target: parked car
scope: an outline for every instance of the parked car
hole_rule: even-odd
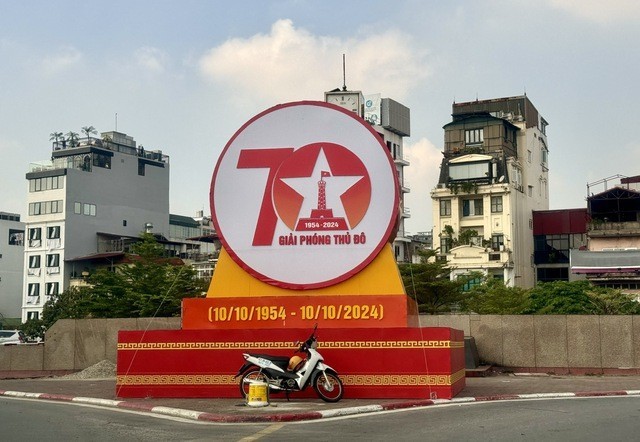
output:
[[[22,344],[26,342],[26,338],[23,332],[19,330],[0,330],[0,345],[13,345]]]

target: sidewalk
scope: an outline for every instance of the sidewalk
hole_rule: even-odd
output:
[[[294,394],[290,403],[278,395],[270,397],[270,405],[265,407],[249,407],[240,397],[236,399],[168,398],[116,398],[115,379],[69,380],[54,378],[22,379],[0,379],[0,396],[27,397],[132,409],[213,422],[248,422],[291,421],[323,418],[340,415],[355,414],[385,410],[448,403],[526,398],[532,395],[542,395],[551,397],[636,394],[640,396],[640,376],[569,376],[513,374],[497,374],[493,376],[466,379],[466,388],[453,400],[379,399],[344,399],[336,404],[329,404],[317,399],[297,399]]]

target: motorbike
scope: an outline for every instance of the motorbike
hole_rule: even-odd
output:
[[[294,345],[298,346],[296,353],[306,354],[304,358],[295,354],[291,357],[252,353],[243,353],[245,362],[238,371],[234,378],[240,377],[239,386],[242,397],[246,398],[249,393],[249,387],[252,382],[262,382],[268,385],[269,393],[280,393],[284,392],[289,400],[289,393],[297,391],[303,391],[311,385],[319,397],[326,402],[337,402],[342,398],[344,390],[342,382],[334,369],[324,363],[324,359],[317,350],[317,323],[310,336],[303,342],[298,341]]]

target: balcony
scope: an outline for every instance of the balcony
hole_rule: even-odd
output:
[[[640,236],[640,221],[618,222],[603,222],[598,220],[594,220],[588,224],[588,232],[591,237],[633,237]]]

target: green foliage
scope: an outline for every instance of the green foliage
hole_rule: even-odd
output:
[[[419,251],[422,261],[418,264],[409,263],[398,265],[407,294],[418,302],[421,311],[425,311],[431,314],[435,314],[448,311],[462,299],[462,287],[468,280],[464,277],[451,282],[450,277],[451,268],[447,268],[447,263],[443,261],[429,261],[429,258],[435,257],[436,252],[432,250]]]
[[[135,255],[129,255],[132,264],[119,266],[115,272],[103,269],[94,272],[88,281],[91,286],[71,288],[53,298],[45,304],[43,312],[43,325],[48,328],[58,319],[101,318],[131,317],[180,316],[182,298],[202,296],[207,287],[207,281],[197,280],[195,270],[188,265],[172,265],[170,261],[162,257],[164,250],[151,234],[144,234],[141,241],[132,248]]]
[[[28,340],[44,339],[44,333],[46,329],[42,320],[40,319],[29,319],[18,327],[24,333]]]
[[[617,290],[593,286],[589,281],[572,281],[574,282],[559,281],[544,283],[540,283],[530,291],[530,306],[524,313],[541,314],[636,314],[640,312],[640,306],[631,295],[624,294]]]
[[[484,276],[482,284],[475,285],[467,292],[465,297],[461,303],[461,311],[470,312],[481,314],[520,314],[527,310],[529,303],[528,291],[518,287],[507,287],[502,280],[491,277]]]
[[[591,314],[609,315],[624,314],[640,314],[640,303],[638,303],[633,295],[625,294],[615,289],[600,287],[592,287],[587,294],[592,304]]]

